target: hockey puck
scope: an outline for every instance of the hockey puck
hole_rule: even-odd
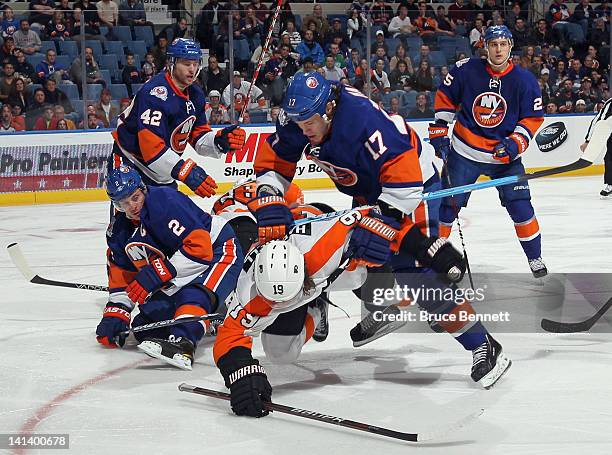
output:
[[[556,149],[566,141],[568,134],[567,128],[563,122],[555,122],[542,129],[536,136],[535,139],[539,149],[543,152],[550,152]]]

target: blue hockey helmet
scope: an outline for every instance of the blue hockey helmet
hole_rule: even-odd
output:
[[[283,107],[284,112],[289,119],[296,121],[304,121],[316,114],[325,115],[326,106],[331,96],[333,85],[320,74],[316,72],[308,73],[297,73],[290,82],[286,91]]]
[[[146,190],[146,186],[144,184],[140,175],[136,169],[123,165],[118,168],[112,170],[107,176],[105,180],[105,186],[107,194],[117,209],[123,211],[121,207],[120,201],[133,194],[138,189]]]
[[[199,62],[198,70],[195,76],[197,78],[203,66],[202,50],[201,50],[199,42],[191,39],[183,38],[176,38],[167,48],[166,54],[170,64],[170,71],[172,72],[173,67],[176,62],[176,60],[180,58],[190,60],[194,60]]]
[[[504,25],[498,25],[494,26],[491,26],[487,28],[484,35],[484,39],[485,43],[489,42],[489,41],[494,39],[505,38],[509,40],[512,45],[513,41],[513,37],[511,31]]]

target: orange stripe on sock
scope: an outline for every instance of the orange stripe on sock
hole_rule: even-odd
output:
[[[440,238],[449,238],[450,235],[452,230],[452,225],[448,225],[441,223],[440,222],[438,227],[439,231],[438,233]]]
[[[306,314],[305,322],[304,324],[306,335],[305,339],[305,343],[311,338],[314,333],[315,327],[314,321],[313,317],[309,314]]]
[[[472,321],[466,319],[471,315],[477,314],[473,308],[470,303],[466,302],[466,303],[459,305],[455,306],[448,314],[452,315],[451,320],[447,321],[440,321],[439,324],[447,333],[452,334],[458,332],[467,325],[472,323]]]
[[[532,239],[539,235],[539,225],[536,217],[531,218],[533,219],[523,223],[515,223],[515,230],[518,237],[520,241],[527,241]]]

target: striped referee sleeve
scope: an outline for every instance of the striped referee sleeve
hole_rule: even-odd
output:
[[[590,124],[589,128],[585,137],[585,142],[589,142],[591,138],[593,132],[593,128],[595,124],[601,120],[605,120],[612,116],[612,97],[605,102],[605,103],[601,109],[597,114],[592,120]]]

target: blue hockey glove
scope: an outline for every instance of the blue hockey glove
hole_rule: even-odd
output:
[[[436,155],[443,160],[446,161],[447,157],[450,152],[450,140],[448,137],[448,132],[449,130],[446,124],[437,123],[429,124],[428,130],[429,134],[429,139],[431,144],[434,148]]]
[[[509,137],[504,138],[501,142],[497,144],[494,148],[493,158],[498,161],[500,161],[505,164],[507,164],[515,160],[520,153],[518,141],[524,142],[523,138],[517,134],[513,134]]]
[[[380,215],[371,211],[368,216],[364,216],[360,221],[356,228],[352,231],[349,243],[349,251],[352,251],[353,260],[357,262],[357,265],[363,265],[371,267],[378,267],[383,265],[388,262],[391,254],[391,243],[397,234],[397,230],[392,226],[399,226],[396,222],[389,218],[384,218]]]
[[[261,190],[260,186],[257,198],[251,200],[247,205],[250,210],[257,219],[259,243],[262,244],[272,240],[281,239],[285,237],[293,223],[293,217],[283,196],[267,193]]]
[[[241,128],[236,125],[232,125],[219,130],[216,134],[214,140],[215,144],[221,152],[225,153],[242,149],[245,143],[246,134],[244,129]]]
[[[177,272],[175,268],[167,259],[163,260],[159,258],[153,260],[150,264],[142,268],[136,275],[133,281],[127,287],[125,291],[133,302],[139,304],[143,304],[147,296],[161,287],[176,276]]]
[[[125,338],[121,337],[120,333],[128,330],[131,318],[130,311],[127,307],[121,304],[109,302],[106,306],[101,320],[96,329],[97,341],[103,345],[108,347],[115,348],[124,344]]]
[[[185,161],[181,159],[174,167],[171,172],[171,176],[175,179],[183,182],[200,197],[209,197],[215,194],[215,190],[217,187],[215,180],[210,176],[190,158]]]

